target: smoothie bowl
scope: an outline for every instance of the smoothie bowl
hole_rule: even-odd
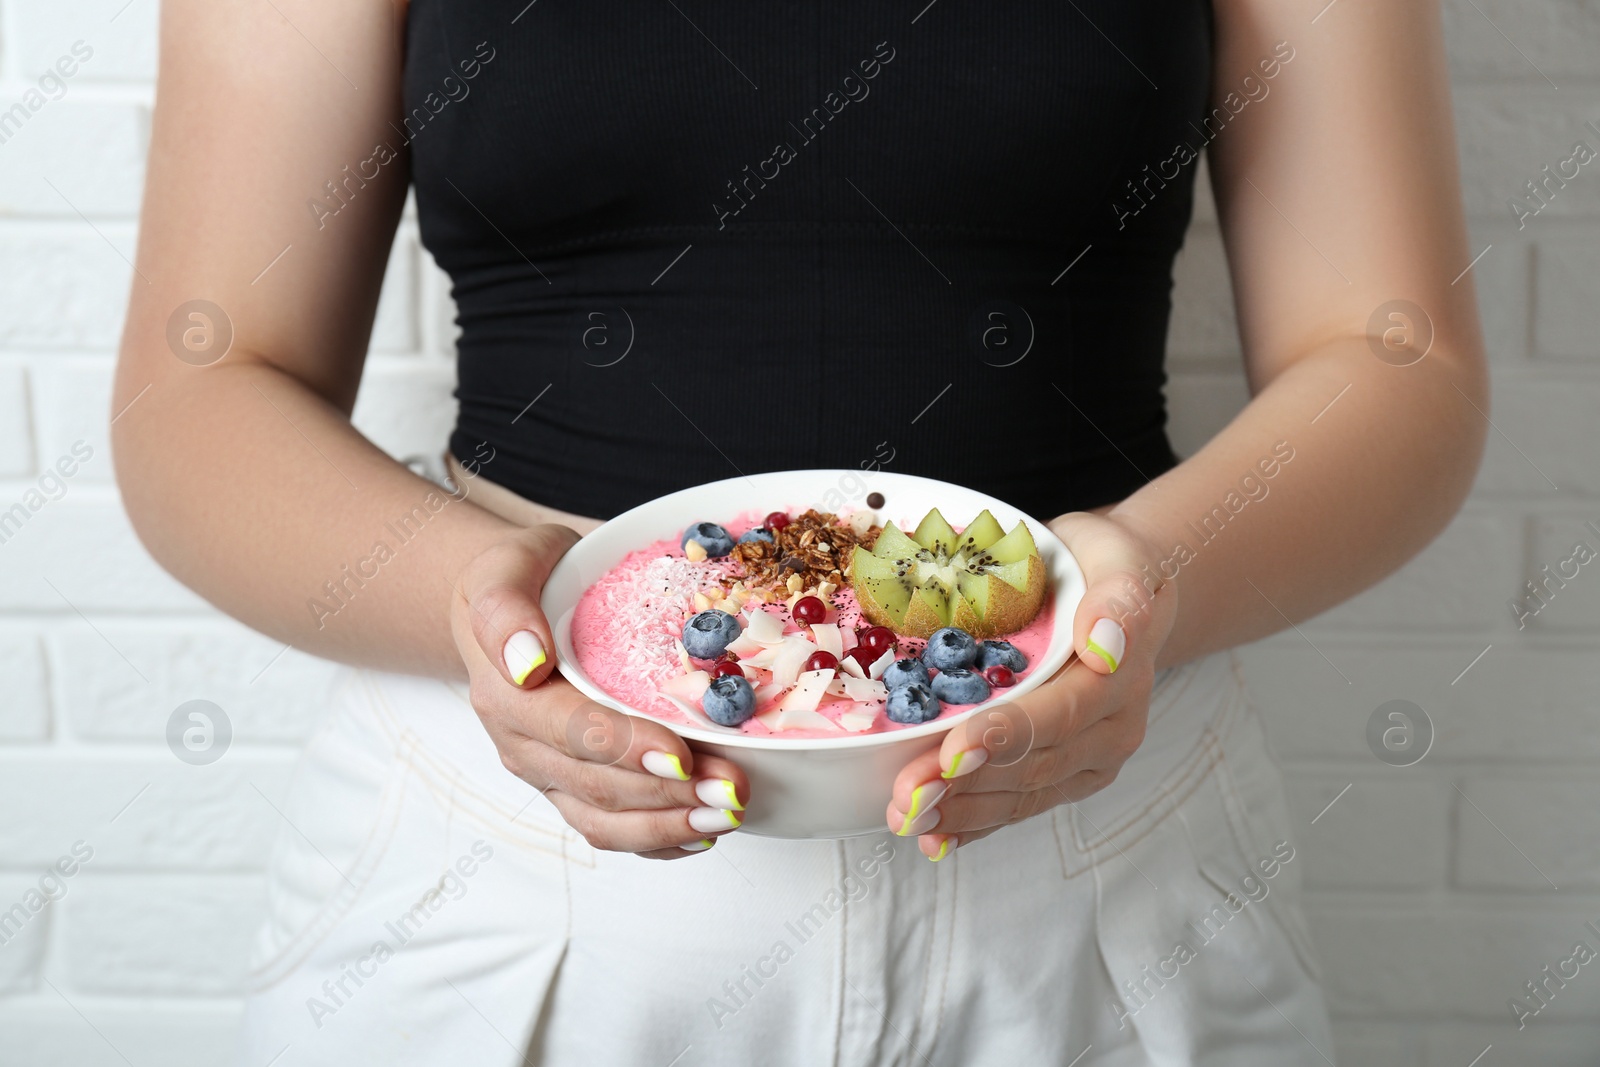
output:
[[[695,746],[739,763],[752,782],[744,832],[784,838],[836,838],[881,832],[894,777],[913,756],[939,745],[947,731],[987,708],[1026,692],[1059,671],[1071,654],[1072,618],[1085,587],[1077,562],[1044,523],[984,494],[935,480],[883,472],[816,470],[746,476],[678,491],[621,514],[579,541],[554,569],[542,593],[562,675],[590,699],[631,715],[657,719]]]

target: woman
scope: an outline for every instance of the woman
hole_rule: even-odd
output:
[[[1432,3],[1293,5],[1267,0],[991,5],[644,3],[639,0],[231,4],[168,0],[139,261],[114,403],[118,471],[130,516],[155,558],[217,606],[286,643],[351,665],[308,752],[289,796],[254,968],[241,1063],[411,1062],[1308,1064],[1333,1061],[1318,973],[1296,901],[1300,871],[1279,779],[1226,650],[1329,608],[1391,572],[1441,530],[1469,488],[1484,437],[1485,378],[1460,210],[1439,19]],[[601,716],[560,677],[538,593],[555,560],[599,520],[674,488],[757,470],[819,466],[929,474],[986,490],[1053,521],[1091,581],[1073,624],[1080,659],[983,731],[958,731],[899,773],[881,838],[779,842],[736,832],[750,786],[737,764],[695,751],[658,723]],[[423,241],[453,278],[462,332],[450,497],[369,444],[349,423],[387,254],[411,182]],[[1160,388],[1172,261],[1188,224],[1200,149],[1209,160],[1253,398],[1205,448],[1180,463],[1166,444]]]

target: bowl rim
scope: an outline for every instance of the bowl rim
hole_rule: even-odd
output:
[[[998,508],[1028,523],[1052,585],[1055,616],[1050,644],[1028,676],[1000,696],[973,706],[956,715],[897,730],[829,737],[786,738],[781,735],[752,736],[732,728],[713,730],[696,724],[672,722],[624,703],[601,688],[578,664],[571,637],[571,619],[586,583],[569,606],[551,605],[549,592],[568,571],[578,568],[606,530],[637,522],[685,497],[726,487],[732,494],[747,496],[795,479],[828,479],[836,483],[846,474],[863,477],[864,472],[841,468],[819,468],[767,472],[718,480],[679,489],[624,511],[584,536],[561,557],[547,579],[540,600],[557,647],[557,666],[564,678],[588,698],[627,715],[659,723],[685,739],[732,748],[833,752],[886,746],[941,735],[980,713],[999,707],[1037,687],[1064,668],[1075,653],[1072,637],[1074,616],[1086,590],[1086,580],[1076,557],[1045,522],[987,493],[928,477],[881,470],[867,473],[874,488],[914,486],[920,490],[955,491],[981,498],[991,510]],[[667,530],[626,550],[633,551],[674,532]],[[734,513],[761,509],[745,505],[734,509]],[[602,568],[607,572],[619,559]],[[805,495],[791,490],[790,497]]]

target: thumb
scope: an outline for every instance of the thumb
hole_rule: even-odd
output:
[[[1051,524],[1083,569],[1087,588],[1073,619],[1074,646],[1080,660],[1092,671],[1110,675],[1126,662],[1130,654],[1149,643],[1154,615],[1154,597],[1164,588],[1166,597],[1172,595],[1170,587],[1148,563],[1149,557],[1135,537],[1116,523],[1092,514],[1074,513]]]
[[[578,538],[575,531],[560,525],[543,525],[529,528],[481,553],[462,574],[458,590],[467,603],[472,633],[485,656],[512,685],[528,689],[541,684],[555,669],[552,629],[538,602],[550,570]]]

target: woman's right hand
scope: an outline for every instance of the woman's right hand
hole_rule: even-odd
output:
[[[597,849],[637,853],[654,858],[680,858],[708,848],[718,834],[737,828],[749,796],[749,782],[737,765],[718,757],[693,752],[684,740],[658,722],[617,712],[588,699],[561,676],[553,660],[551,630],[538,603],[543,585],[555,563],[577,539],[575,531],[557,524],[524,528],[479,554],[462,570],[456,581],[450,620],[456,643],[469,674],[471,701],[509,771],[541,791],[572,827]]]

